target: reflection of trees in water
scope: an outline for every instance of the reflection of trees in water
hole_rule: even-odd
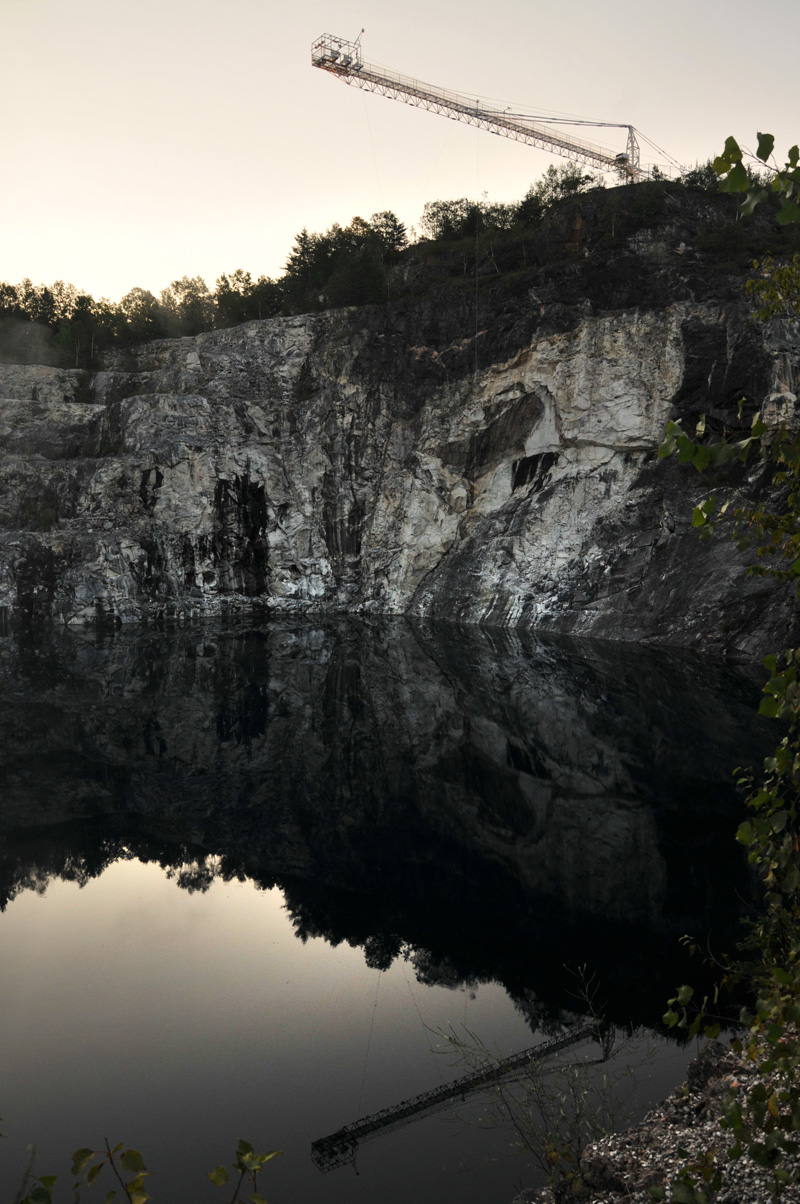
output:
[[[229,859],[213,854],[202,854],[186,845],[167,843],[160,844],[151,837],[116,837],[92,831],[90,825],[65,825],[32,838],[12,839],[7,842],[0,864],[0,911],[4,911],[11,901],[29,889],[43,896],[49,885],[56,880],[75,883],[82,888],[116,862],[136,860],[144,864],[157,864],[178,887],[190,893],[205,893],[215,881],[246,880],[246,875],[240,865],[231,865]]]
[[[191,862],[185,863],[178,867],[173,866],[168,869],[166,875],[168,879],[175,881],[177,886],[190,894],[199,893],[206,893],[216,880],[230,881],[235,875],[229,873],[226,879],[220,857],[209,855],[205,857],[195,857]]]
[[[698,682],[696,658],[506,633],[413,627],[405,622],[347,623],[311,628],[287,622],[262,629],[65,635],[0,643],[0,672],[14,698],[0,715],[0,780],[5,786],[0,822],[0,907],[24,889],[43,890],[52,875],[83,884],[120,857],[158,863],[182,890],[206,892],[216,880],[249,879],[264,888],[280,885],[296,934],[362,947],[369,966],[385,970],[399,955],[410,961],[420,982],[446,985],[499,980],[530,1014],[569,1006],[569,985],[558,967],[589,962],[615,978],[616,1008],[639,1007],[646,985],[657,1006],[681,973],[671,960],[674,937],[730,923],[735,888],[747,893],[742,858],[721,830],[736,803],[728,768],[760,747],[748,680],[709,665]]]
[[[532,1027],[548,1033],[568,1014],[580,1013],[574,987],[574,971],[585,963],[597,969],[608,991],[608,1014],[625,1023],[650,1019],[681,971],[677,942],[653,941],[645,931],[582,929],[562,916],[554,939],[552,920],[545,914],[534,928],[522,928],[514,921],[521,909],[531,910],[531,902],[520,895],[510,909],[508,892],[493,895],[489,874],[486,899],[472,910],[437,908],[432,892],[414,890],[392,899],[350,889],[334,889],[315,880],[276,877],[267,866],[255,873],[252,859],[224,853],[205,854],[189,845],[161,840],[151,833],[111,835],[84,825],[68,825],[34,842],[8,841],[0,867],[0,911],[21,892],[31,889],[43,894],[50,882],[59,879],[85,885],[119,859],[159,865],[179,889],[206,893],[214,883],[249,880],[262,889],[281,888],[297,939],[322,938],[334,946],[344,943],[363,950],[367,966],[386,971],[398,957],[407,962],[419,984],[461,989],[495,981],[502,983]]]
[[[32,841],[19,844],[13,842],[6,847],[0,866],[0,911],[4,911],[10,901],[30,889],[43,896],[50,883],[57,879],[76,883],[80,888],[99,875],[109,866],[120,859],[129,859],[133,856],[121,843],[103,841],[97,845],[87,842],[79,847],[71,844],[66,847],[60,838],[61,834],[47,833]]]

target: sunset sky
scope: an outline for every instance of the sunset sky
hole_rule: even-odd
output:
[[[0,0],[0,83],[5,111],[0,198],[0,280],[70,281],[83,290],[115,300],[135,285],[157,292],[179,276],[201,274],[212,288],[219,273],[241,267],[255,274],[279,275],[296,234],[391,208],[409,227],[418,222],[425,200],[487,194],[490,200],[517,200],[554,159],[549,155],[343,84],[310,66],[310,43],[325,31],[354,40],[363,26],[364,59],[430,83],[530,111],[561,113],[602,121],[630,122],[685,165],[714,156],[729,133],[752,146],[758,129],[774,132],[779,155],[800,139],[800,107],[796,102],[800,12],[798,0],[762,0],[760,7],[740,0],[672,0],[645,8],[638,0],[565,0],[549,5],[520,0],[409,0],[393,5],[351,0],[225,0]],[[624,132],[576,130],[579,135],[623,151]]]

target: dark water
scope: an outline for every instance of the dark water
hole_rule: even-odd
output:
[[[582,1020],[577,968],[586,966],[605,1017],[618,1027],[653,1025],[677,983],[700,973],[684,961],[678,938],[687,931],[729,946],[751,886],[732,834],[739,814],[729,770],[765,755],[776,732],[757,717],[758,689],[751,677],[685,656],[602,643],[415,626],[399,621],[101,634],[21,635],[0,638],[0,959],[0,1107],[9,1139],[0,1146],[0,1183],[15,1190],[27,1143],[37,1142],[39,1172],[65,1173],[67,1152],[111,1138],[139,1146],[153,1168],[152,1197],[177,1204],[221,1198],[203,1172],[228,1161],[238,1136],[285,1153],[264,1171],[263,1190],[271,1204],[422,1201],[506,1201],[535,1175],[507,1156],[509,1133],[479,1128],[487,1097],[470,1096],[455,1109],[394,1128],[359,1147],[357,1163],[323,1174],[310,1162],[310,1143],[367,1114],[396,1104],[466,1071],[438,1052],[444,1029],[469,1030],[504,1054],[526,1048]],[[630,1058],[640,1066],[620,1106],[642,1109],[680,1079],[689,1051],[641,1036]]]

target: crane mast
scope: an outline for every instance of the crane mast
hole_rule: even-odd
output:
[[[578,164],[604,171],[615,170],[633,181],[648,174],[640,168],[640,153],[634,127],[609,123],[596,124],[628,130],[626,152],[617,153],[539,124],[538,120],[488,106],[461,94],[427,84],[363,61],[359,39],[353,42],[325,33],[312,43],[312,65],[326,71],[348,84],[472,125],[490,132],[564,157]]]

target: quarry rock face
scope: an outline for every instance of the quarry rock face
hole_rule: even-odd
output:
[[[800,347],[797,325],[755,323],[742,289],[703,295],[646,242],[630,258],[626,283],[581,266],[513,290],[501,281],[483,287],[477,312],[469,291],[452,289],[382,306],[268,320],[109,354],[97,373],[0,363],[0,605],[8,617],[66,624],[121,623],[209,616],[232,611],[406,613],[443,620],[680,644],[753,657],[782,644],[793,627],[787,588],[750,576],[725,535],[701,544],[691,526],[692,508],[713,492],[720,503],[762,489],[757,466],[718,478],[656,458],[668,419],[681,417],[690,434],[701,412],[718,426],[736,424],[738,402],[745,399],[744,421],[765,404],[777,413],[793,412]]]

